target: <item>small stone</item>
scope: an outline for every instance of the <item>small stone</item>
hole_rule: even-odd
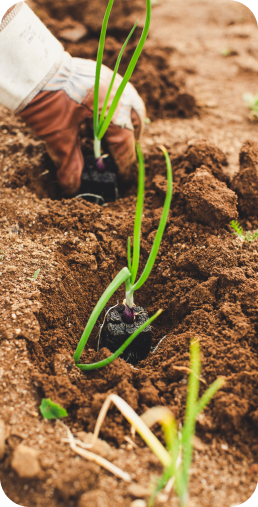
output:
[[[130,507],[147,507],[146,501],[141,499],[136,499],[138,500],[133,500],[135,501],[131,502]]]
[[[5,451],[5,447],[6,431],[5,424],[3,420],[0,420],[0,461],[3,459]]]
[[[127,489],[128,494],[137,499],[142,498],[148,497],[150,495],[150,491],[148,489],[141,485],[136,483],[133,483],[129,485],[128,490]]]
[[[80,498],[78,503],[78,507],[110,507],[110,504],[108,500],[107,496],[103,491],[99,490],[93,490],[83,494]]]
[[[71,42],[77,42],[87,35],[88,32],[86,27],[78,23],[72,28],[67,28],[60,31],[59,32],[59,37],[60,37],[65,40]]]
[[[194,436],[193,441],[193,446],[195,450],[201,451],[205,449],[206,448],[205,444],[201,441],[201,439],[196,436]]]
[[[221,226],[228,223],[232,220],[237,218],[238,214],[237,209],[237,197],[236,193],[229,189],[225,183],[220,181],[214,177],[210,169],[203,165],[200,168],[196,169],[195,173],[189,176],[183,188],[183,193],[186,200],[186,204],[187,212],[191,219],[206,224],[216,226]]]
[[[41,468],[38,460],[39,452],[23,444],[19,444],[14,452],[11,464],[12,468],[16,471],[20,478],[32,479],[40,476]]]

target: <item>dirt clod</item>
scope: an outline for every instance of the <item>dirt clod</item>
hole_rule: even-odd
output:
[[[41,473],[41,469],[38,458],[39,458],[39,452],[23,444],[19,444],[15,450],[13,456],[11,464],[12,467],[16,472],[20,478],[29,479],[33,479],[39,477]]]
[[[198,221],[215,226],[220,226],[228,223],[232,220],[237,218],[237,198],[236,193],[227,188],[226,184],[216,179],[208,168],[203,165],[192,175],[191,174],[183,187],[183,191],[187,204],[187,211],[192,220]]]
[[[95,464],[82,461],[81,463],[75,460],[72,467],[68,467],[64,464],[62,468],[62,473],[60,474],[60,478],[56,481],[55,486],[57,490],[60,497],[66,501],[72,498],[74,499],[77,498],[85,492],[92,489],[98,485],[98,475],[100,470],[99,466]]]
[[[78,503],[78,507],[110,507],[110,504],[106,495],[103,491],[99,490],[92,490],[92,491],[84,493],[80,498]]]
[[[231,188],[237,193],[239,202],[239,210],[245,215],[258,216],[258,143],[249,141],[247,141],[243,146],[240,152],[239,158],[240,164],[240,170],[238,174],[236,174],[232,181]]]

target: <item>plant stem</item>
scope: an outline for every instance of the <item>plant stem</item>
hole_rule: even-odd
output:
[[[167,166],[167,192],[164,205],[162,214],[150,254],[142,274],[139,279],[134,285],[132,289],[134,291],[139,289],[145,282],[149,276],[154,264],[160,245],[166,225],[171,203],[173,186],[172,181],[172,169],[171,164],[167,150],[163,147],[161,147],[165,157]]]
[[[93,328],[101,312],[113,294],[121,284],[130,278],[130,274],[129,269],[125,267],[120,271],[102,295],[91,314],[80,340],[75,353],[73,357],[76,364],[80,358],[86,344]]]
[[[140,254],[141,232],[141,227],[143,210],[144,200],[144,182],[145,174],[144,161],[142,151],[139,143],[136,143],[136,149],[137,153],[139,170],[138,183],[138,187],[135,218],[134,227],[133,257],[131,273],[131,284],[134,285],[137,274],[139,263]]]
[[[96,159],[99,159],[101,156],[101,144],[100,140],[96,137],[94,139],[94,154]]]
[[[99,43],[98,50],[96,65],[95,84],[94,88],[93,119],[94,139],[96,139],[98,131],[99,123],[99,88],[101,69],[102,62],[103,56],[106,33],[108,21],[113,4],[114,0],[109,0],[108,6],[106,10],[102,26]]]
[[[151,0],[146,0],[146,18],[145,23],[141,37],[137,47],[128,66],[122,81],[119,87],[116,92],[115,96],[110,107],[107,115],[103,123],[98,131],[96,131],[100,140],[103,137],[111,121],[119,101],[121,97],[126,85],[130,79],[147,38],[148,33],[150,25],[151,17]]]
[[[124,312],[122,316],[122,320],[126,323],[129,324],[133,324],[134,320],[134,304],[133,293],[131,289],[132,287],[130,279],[129,278],[126,282],[126,302]]]
[[[132,29],[125,42],[121,50],[117,59],[113,74],[105,100],[103,106],[100,116],[99,123],[99,129],[100,129],[103,123],[108,104],[109,99],[118,70],[123,53],[138,23],[138,21],[137,21]]]

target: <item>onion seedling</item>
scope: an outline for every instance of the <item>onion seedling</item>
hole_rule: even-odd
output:
[[[174,487],[179,499],[180,507],[187,507],[189,499],[188,489],[189,475],[193,453],[193,439],[195,432],[195,426],[197,417],[209,402],[215,394],[225,384],[225,379],[221,377],[215,380],[198,401],[200,369],[201,364],[200,357],[200,346],[198,340],[192,340],[190,347],[190,370],[187,396],[185,420],[182,430],[179,431],[174,417],[171,411],[165,407],[154,407],[148,410],[140,418],[135,412],[123,399],[114,394],[110,394],[105,401],[99,414],[95,428],[93,440],[90,446],[94,446],[99,434],[100,429],[105,417],[111,403],[114,403],[119,410],[143,439],[158,458],[164,467],[164,472],[149,501],[149,506],[153,505],[157,494],[170,480]],[[151,431],[150,427],[159,422],[163,429],[167,450]]]
[[[96,363],[83,365],[78,363],[92,330],[101,312],[104,308],[115,291],[125,282],[126,290],[126,300],[124,313],[123,317],[125,322],[130,323],[134,321],[133,300],[134,291],[140,288],[146,281],[149,276],[155,261],[165,228],[170,208],[172,196],[172,172],[171,163],[166,149],[162,147],[166,162],[167,170],[167,191],[163,211],[150,254],[142,274],[136,284],[135,281],[139,265],[142,214],[144,195],[144,162],[142,152],[139,144],[137,144],[137,151],[139,166],[139,178],[134,231],[133,258],[131,262],[131,255],[130,238],[128,241],[128,267],[124,267],[110,284],[99,300],[92,313],[89,319],[73,357],[77,366],[82,370],[90,370],[102,367],[108,364],[121,354],[140,333],[159,315],[161,311],[159,311],[138,328],[112,356],[103,361]]]
[[[114,0],[109,0],[102,26],[99,43],[96,65],[95,85],[94,89],[93,112],[94,149],[96,164],[99,170],[104,170],[105,166],[101,154],[101,140],[110,124],[123,92],[130,79],[145,43],[149,31],[151,16],[151,0],[146,0],[146,16],[145,23],[140,40],[131,59],[124,76],[115,94],[111,104],[107,113],[108,103],[119,67],[122,56],[125,49],[138,23],[137,21],[128,36],[118,56],[111,81],[104,102],[103,107],[99,116],[99,94],[101,67],[103,58],[104,47],[108,21]]]

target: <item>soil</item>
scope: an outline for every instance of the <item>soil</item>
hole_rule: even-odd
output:
[[[99,348],[106,347],[112,352],[116,352],[131,335],[143,324],[147,321],[149,317],[144,307],[134,306],[134,321],[129,324],[124,321],[123,316],[125,309],[125,305],[119,305],[114,308],[108,309],[104,318],[104,323],[100,335]],[[151,347],[152,335],[151,325],[148,325],[133,341],[125,350],[120,357],[126,361],[133,365],[146,358],[150,352]]]
[[[198,0],[162,0],[154,8],[149,38],[132,80],[145,100],[150,121],[146,127],[142,142],[146,164],[146,192],[143,222],[140,271],[144,267],[160,219],[166,188],[166,170],[159,144],[167,146],[173,164],[174,192],[169,219],[157,259],[148,281],[136,295],[135,302],[145,308],[150,316],[161,307],[163,315],[153,323],[152,350],[146,359],[133,366],[120,358],[104,369],[83,373],[71,365],[71,359],[88,318],[103,291],[126,262],[127,236],[132,235],[137,183],[133,167],[131,184],[120,185],[121,199],[102,207],[80,199],[62,199],[43,142],[35,138],[23,122],[5,109],[0,107],[0,226],[1,230],[0,281],[1,318],[0,325],[0,415],[6,431],[5,451],[0,466],[0,477],[4,491],[13,502],[29,507],[41,507],[130,506],[135,498],[143,498],[150,483],[162,473],[162,467],[138,436],[132,445],[129,425],[114,407],[109,410],[99,436],[108,443],[109,459],[131,475],[134,483],[130,485],[75,454],[65,440],[67,433],[60,423],[41,419],[39,406],[43,397],[50,398],[67,409],[69,416],[65,421],[74,435],[83,438],[93,431],[98,413],[107,395],[116,392],[141,415],[149,406],[164,405],[171,409],[179,424],[184,420],[190,340],[194,336],[200,340],[202,355],[202,380],[200,394],[221,374],[228,380],[198,419],[193,463],[190,478],[190,507],[231,506],[247,501],[255,489],[258,473],[258,293],[258,242],[245,243],[231,233],[230,220],[238,218],[245,231],[258,229],[258,129],[241,98],[244,92],[257,93],[257,24],[250,10],[237,2]],[[106,2],[38,0],[31,5],[73,55],[95,59],[98,33]],[[144,17],[141,1],[115,2],[104,61],[111,66],[137,14],[142,25]],[[31,478],[17,474],[17,457],[21,444],[32,448],[31,460],[38,463]],[[96,362],[112,353],[106,348],[97,351],[97,325],[82,356],[82,362]],[[178,506],[175,494],[160,495],[155,505]],[[109,302],[113,305],[125,298],[122,286]],[[126,63],[136,44],[139,28],[125,55]],[[84,151],[90,146],[83,128],[81,134]],[[33,281],[33,274],[39,269],[39,276]],[[161,431],[155,427],[156,434],[162,438]],[[78,42],[71,42],[71,32]]]
[[[81,186],[78,195],[82,195],[85,199],[98,204],[102,204],[106,202],[115,201],[118,197],[117,178],[116,174],[118,169],[112,157],[110,156],[105,157],[104,162],[104,170],[99,170],[96,164],[95,156],[84,156],[84,167],[81,179]]]

